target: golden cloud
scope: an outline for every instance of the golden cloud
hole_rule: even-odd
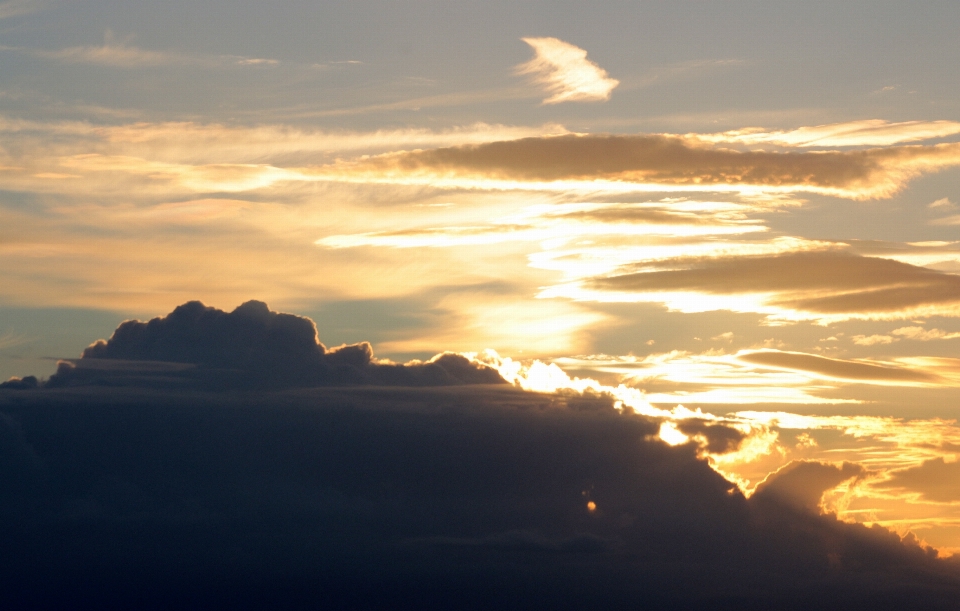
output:
[[[960,501],[960,462],[946,462],[942,456],[924,462],[920,465],[905,469],[892,471],[887,480],[873,484],[874,488],[917,492],[926,500],[930,501],[948,503]]]
[[[941,381],[940,377],[933,373],[889,364],[831,358],[805,353],[769,350],[740,352],[737,356],[739,360],[767,367],[796,371],[804,371],[839,380],[874,382],[917,383],[935,383]]]
[[[715,134],[691,134],[690,136],[700,141],[717,143],[768,144],[796,147],[886,146],[904,142],[912,142],[955,135],[960,133],[960,123],[952,121],[912,121],[893,123],[882,120],[873,119],[813,126],[806,126],[791,130],[768,131],[761,128],[747,128]]]
[[[447,179],[534,182],[580,181],[612,181],[625,183],[697,188],[723,185],[728,186],[786,191],[812,191],[859,199],[889,196],[901,189],[911,179],[925,173],[960,164],[960,144],[917,145],[852,151],[779,152],[743,151],[697,145],[681,137],[658,135],[563,135],[552,137],[535,137],[473,145],[394,153],[321,167],[316,172],[330,179],[429,180]]]
[[[600,292],[617,292],[629,301],[631,292],[640,301],[658,301],[657,293],[693,293],[722,296],[744,294],[758,295],[759,303],[777,309],[827,317],[893,318],[932,312],[948,315],[960,314],[960,276],[880,258],[858,256],[838,250],[782,254],[774,256],[694,258],[636,264],[633,271],[586,281],[583,288]]]

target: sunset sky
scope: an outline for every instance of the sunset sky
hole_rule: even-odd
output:
[[[251,299],[314,320],[325,346],[370,341],[376,357],[404,363],[450,350],[496,367],[505,378],[528,390],[590,389],[614,394],[623,407],[662,419],[660,437],[669,443],[700,442],[702,457],[748,495],[770,474],[796,459],[853,464],[821,504],[844,520],[883,525],[950,553],[960,551],[960,166],[960,3],[935,0],[645,0],[600,2],[384,0],[250,2],[8,0],[0,4],[0,378],[53,375],[59,359],[72,359],[127,319],[153,319],[192,299],[228,311]],[[735,452],[716,452],[690,423],[692,415],[738,430],[745,438]]]

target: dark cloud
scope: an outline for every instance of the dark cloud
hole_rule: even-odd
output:
[[[731,427],[703,420],[692,418],[677,422],[677,428],[686,435],[692,437],[703,437],[703,449],[714,454],[722,454],[737,451],[747,435]]]
[[[9,389],[18,389],[22,390],[39,388],[39,380],[34,376],[26,376],[22,378],[14,377],[4,382],[0,383],[0,389],[6,388]]]
[[[737,359],[750,363],[766,366],[811,372],[831,377],[852,380],[910,382],[936,382],[940,380],[939,376],[921,371],[856,361],[838,359],[805,353],[768,350],[740,353]]]
[[[805,152],[801,153],[747,152],[697,145],[678,137],[657,135],[565,135],[552,137],[536,137],[473,145],[389,154],[343,165],[349,172],[424,173],[526,181],[591,180],[602,178],[678,185],[734,184],[835,189],[868,196],[885,195],[897,190],[910,178],[920,173],[957,163],[957,145],[909,146],[855,151]]]
[[[920,493],[923,498],[931,501],[949,503],[960,501],[960,462],[946,463],[943,457],[926,461],[918,466],[891,472],[888,480],[872,484],[876,488],[900,490]]]
[[[960,303],[960,276],[911,265],[888,259],[859,256],[838,251],[792,253],[774,256],[733,256],[710,258],[690,258],[643,265],[644,271],[621,270],[627,272],[588,281],[587,287],[600,290],[643,292],[674,291],[690,291],[714,294],[776,293],[769,303],[791,309],[823,314],[885,313],[920,307]]]
[[[577,400],[492,386],[319,388],[237,393],[85,387],[0,392],[0,456],[20,457],[3,463],[4,482],[18,481],[17,495],[0,495],[0,570],[6,608],[256,608],[585,609],[955,609],[960,591],[960,567],[885,529],[845,523],[811,511],[823,491],[859,473],[859,467],[796,463],[773,476],[748,500],[697,456],[696,443],[671,447],[655,438],[660,422],[614,409],[609,398],[585,396]]]
[[[864,469],[858,465],[845,462],[840,466],[814,461],[793,461],[765,478],[757,487],[753,497],[755,502],[773,502],[806,510],[813,513],[817,512],[824,493],[851,479],[864,476]]]
[[[263,302],[249,301],[228,313],[195,301],[181,305],[168,315],[143,322],[133,320],[122,323],[108,340],[99,340],[84,350],[82,358],[62,363],[48,383],[51,387],[81,385],[142,385],[156,387],[200,387],[208,389],[248,388],[275,388],[333,385],[393,385],[406,386],[505,383],[496,371],[455,354],[442,354],[427,362],[403,365],[379,363],[373,357],[372,347],[367,342],[328,349],[319,341],[315,324],[308,318],[271,311]]]

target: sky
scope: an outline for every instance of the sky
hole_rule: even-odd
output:
[[[960,53],[954,38],[960,4],[937,1],[802,1],[478,2],[378,1],[272,3],[7,0],[0,9],[0,376],[53,376],[60,359],[74,359],[125,320],[159,317],[192,300],[229,312],[251,299],[315,321],[325,347],[369,341],[375,358],[401,363],[451,351],[494,368],[508,381],[528,390],[607,393],[623,408],[658,420],[664,442],[699,447],[700,458],[749,496],[770,476],[800,460],[853,467],[814,504],[844,520],[907,532],[946,555],[960,550],[960,429],[955,422],[960,389]],[[740,431],[735,451],[718,451],[695,421]]]

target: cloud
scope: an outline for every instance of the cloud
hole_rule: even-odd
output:
[[[605,240],[615,241],[631,238],[660,236],[683,237],[741,234],[765,231],[765,227],[742,214],[735,206],[717,205],[712,208],[709,204],[695,207],[672,203],[618,204],[575,204],[531,206],[514,215],[483,224],[420,228],[328,236],[315,241],[318,245],[333,248],[350,248],[364,246],[401,248],[450,247],[491,244],[519,241],[542,243],[551,239],[566,243],[577,237],[594,239],[596,246],[602,246]],[[537,266],[550,264],[545,257],[537,257]],[[688,244],[689,248],[703,248],[702,244]],[[563,259],[569,262],[571,253],[564,252]],[[608,261],[616,260],[614,255],[604,258]]]
[[[22,15],[28,14],[39,11],[46,7],[47,2],[43,0],[9,0],[0,4],[0,20]]]
[[[322,388],[266,393],[143,392],[103,387],[0,395],[0,453],[23,459],[0,462],[4,482],[18,478],[17,494],[0,496],[4,542],[18,552],[0,557],[0,569],[9,583],[4,596],[23,607],[72,607],[79,599],[104,607],[131,607],[148,591],[157,606],[264,606],[322,600],[348,607],[388,608],[398,600],[415,600],[422,609],[487,607],[572,609],[595,608],[842,608],[901,609],[905,602],[928,609],[952,609],[960,593],[960,568],[909,538],[818,514],[816,504],[824,490],[860,474],[859,467],[805,463],[780,471],[748,500],[707,465],[689,443],[671,447],[657,439],[658,420],[615,410],[608,397],[544,395],[498,386],[470,388]]]
[[[670,301],[670,295],[687,293],[718,297],[714,309],[726,308],[782,315],[786,317],[815,319],[880,318],[903,318],[918,313],[939,313],[945,315],[957,315],[960,304],[960,277],[955,275],[881,258],[859,256],[837,250],[762,256],[695,257],[634,265],[643,271],[631,272],[629,265],[622,268],[621,273],[585,281],[583,298],[601,298],[604,292],[616,293],[623,301]],[[754,295],[755,301],[722,299],[734,295]],[[703,299],[701,305],[711,308]]]
[[[522,75],[532,75],[532,81],[543,87],[551,95],[544,100],[543,104],[554,104],[572,101],[605,101],[609,99],[613,89],[619,85],[619,81],[609,77],[606,71],[587,59],[587,51],[555,38],[522,38],[522,40],[534,49],[535,57],[529,61],[516,67],[515,72]]]
[[[942,339],[951,339],[960,338],[960,332],[949,333],[939,329],[926,329],[916,326],[904,327],[896,329],[891,332],[894,335],[900,336],[907,339],[922,341],[928,341]]]
[[[31,390],[39,387],[39,380],[34,376],[26,376],[22,378],[14,377],[4,382],[0,383],[0,389]]]
[[[132,68],[153,67],[173,65],[201,65],[206,63],[200,59],[173,52],[157,51],[148,50],[122,43],[116,43],[108,42],[101,46],[77,46],[54,51],[36,50],[30,52],[31,54],[69,64],[89,64],[123,68]]]
[[[952,121],[913,121],[893,123],[882,120],[874,119],[796,128],[789,131],[766,131],[761,128],[749,128],[730,131],[717,134],[690,134],[692,138],[706,142],[720,142],[741,143],[750,145],[767,143],[793,147],[887,146],[904,142],[912,142],[944,137],[960,134],[960,123]]]
[[[844,463],[840,466],[813,461],[793,461],[769,476],[757,486],[753,498],[757,501],[765,501],[772,500],[812,512],[818,512],[821,508],[821,502],[824,494],[844,482],[865,476],[865,470],[857,464]]]
[[[951,226],[960,225],[960,215],[953,215],[951,216],[945,217],[933,220],[929,223],[932,225],[947,226]]]
[[[889,196],[903,188],[909,180],[926,173],[960,164],[960,144],[949,143],[926,146],[918,145],[851,151],[790,152],[738,151],[694,144],[682,137],[655,135],[561,135],[419,151],[391,153],[371,158],[325,166],[316,170],[318,177],[345,180],[442,180],[474,184],[478,181],[535,183],[596,181],[706,189],[721,186],[743,190],[750,187],[772,191],[809,191],[859,199]]]
[[[927,207],[932,209],[939,208],[952,208],[956,206],[950,199],[945,197],[946,198],[941,198],[927,205]]]
[[[700,442],[702,449],[708,453],[720,455],[738,451],[748,435],[742,431],[729,425],[692,418],[680,421],[675,425],[678,431],[689,438],[701,437]]]
[[[327,349],[318,339],[316,327],[309,318],[271,311],[263,302],[248,301],[229,313],[193,301],[179,306],[167,316],[144,322],[133,320],[122,323],[109,340],[100,340],[85,349],[81,358],[62,363],[46,385],[53,387],[97,384],[162,387],[201,387],[210,389],[306,387],[328,385],[429,385],[505,383],[496,371],[455,354],[440,354],[429,361],[399,365],[376,362],[368,342]]]
[[[913,265],[950,272],[955,271],[960,262],[960,250],[956,241],[889,242],[878,240],[847,240],[839,244],[847,244],[850,252],[866,256],[880,257],[899,261]]]
[[[854,344],[865,346],[882,345],[889,344],[897,340],[891,336],[875,334],[869,336],[861,335],[857,335],[850,337]]]
[[[12,138],[21,136],[35,148],[24,149],[32,157],[57,156],[95,152],[141,158],[172,163],[259,163],[266,159],[285,164],[304,155],[314,159],[327,155],[364,154],[382,153],[390,150],[472,144],[568,132],[563,126],[554,123],[537,126],[514,126],[479,122],[436,130],[424,128],[388,129],[365,131],[307,129],[275,124],[248,126],[186,121],[129,123],[117,125],[103,125],[77,121],[41,122],[0,116],[0,131]],[[53,151],[43,148],[44,141],[57,143]]]
[[[192,66],[209,68],[235,66],[275,66],[280,63],[273,59],[187,54],[174,51],[157,51],[144,49],[130,44],[132,36],[118,41],[109,29],[105,35],[104,44],[100,46],[92,45],[78,46],[55,50],[3,46],[2,49],[68,64],[80,64],[97,65],[128,69],[170,66]],[[0,20],[3,16],[3,5],[0,5]],[[40,3],[21,3],[37,7]]]
[[[871,487],[887,490],[907,491],[919,493],[922,498],[929,501],[944,503],[955,503],[960,501],[960,462],[946,462],[943,457],[924,461],[921,465],[900,470],[891,471],[888,478],[883,481],[873,483]]]
[[[935,382],[939,380],[939,376],[928,372],[913,370],[902,367],[860,361],[844,360],[803,353],[768,350],[738,353],[737,358],[743,361],[773,367],[781,367],[786,369],[808,371],[836,379],[859,381],[924,382]]]

